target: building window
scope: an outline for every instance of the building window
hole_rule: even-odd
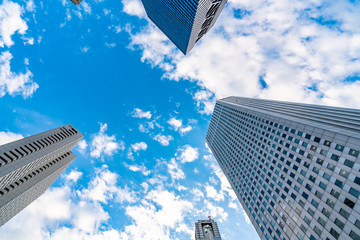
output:
[[[348,218],[350,215],[348,212],[341,208],[339,212],[341,216],[342,215],[345,219],[349,219]]]
[[[344,146],[337,144],[335,148],[337,150],[342,152],[344,150]]]
[[[354,166],[354,162],[346,159],[344,163],[345,166],[352,168]]]
[[[338,232],[336,232],[332,227],[330,230],[330,234],[336,239],[338,239],[340,235]]]
[[[353,156],[357,158],[359,155],[359,151],[352,149],[349,150],[349,155]]]
[[[351,231],[349,235],[353,240],[360,240],[360,236],[353,231]]]

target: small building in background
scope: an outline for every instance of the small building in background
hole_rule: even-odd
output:
[[[198,220],[195,224],[195,239],[198,240],[221,240],[221,236],[216,222],[209,217],[209,219],[207,220]]]

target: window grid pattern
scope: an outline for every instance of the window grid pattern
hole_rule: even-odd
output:
[[[59,176],[64,169],[64,164],[68,166],[76,157],[70,152],[82,138],[84,136],[69,124],[64,126],[0,146],[0,156],[2,156],[0,168],[0,226],[14,216],[43,193],[46,189],[57,177],[54,180],[53,176]],[[60,173],[57,169],[62,169]],[[54,175],[54,171],[59,173]],[[49,180],[44,182],[44,178]]]
[[[336,135],[326,130],[302,125],[292,121],[238,106],[220,101],[216,104],[207,135],[207,142],[262,239],[339,239],[340,234],[343,239],[357,239],[355,234],[360,234],[360,230],[356,225],[356,220],[360,218],[359,194],[360,186],[356,181],[359,174],[359,149],[355,149],[353,145],[347,143],[347,139],[336,142]]]
[[[159,0],[155,1],[151,0],[141,0],[148,16],[167,37],[185,54],[194,46],[197,38],[192,36],[193,29],[200,31],[195,34],[197,36],[201,30],[201,26],[206,19],[206,14],[213,2],[222,2],[222,6],[221,11],[227,0],[184,0],[180,1],[166,0]],[[198,14],[201,16],[199,20]],[[215,21],[219,14],[216,16]]]

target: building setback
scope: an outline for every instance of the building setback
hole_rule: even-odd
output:
[[[214,25],[222,10],[228,0],[176,0],[178,1],[170,0],[141,0],[148,16],[169,39],[186,55],[194,46]]]
[[[261,239],[288,240],[306,239],[347,240],[360,240],[360,161],[359,157],[360,143],[360,110],[285,102],[233,97],[229,97],[217,101],[206,138],[208,144],[255,228]]]
[[[209,220],[198,220],[195,224],[195,239],[198,240],[221,240],[221,238],[219,230],[216,222],[209,217]]]
[[[84,136],[69,124],[61,127],[32,136],[0,146],[0,227],[45,192],[60,175],[72,162],[76,157],[71,151],[82,138]]]

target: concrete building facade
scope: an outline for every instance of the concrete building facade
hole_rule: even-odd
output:
[[[318,239],[331,240],[360,240],[360,161],[359,157],[360,149],[360,110],[256,99],[229,97],[217,101],[206,138],[207,143],[230,183],[261,239],[288,240]]]
[[[225,5],[228,0],[180,0],[176,1],[172,0],[141,0],[148,16],[161,31],[186,55],[194,46],[214,25]]]
[[[44,193],[60,175],[72,162],[76,157],[71,151],[82,138],[84,136],[71,125],[67,125],[32,136],[0,146],[0,227],[14,216]]]
[[[195,224],[195,239],[198,240],[221,240],[221,236],[219,231],[217,223],[209,217],[209,219],[207,220],[198,220]]]

